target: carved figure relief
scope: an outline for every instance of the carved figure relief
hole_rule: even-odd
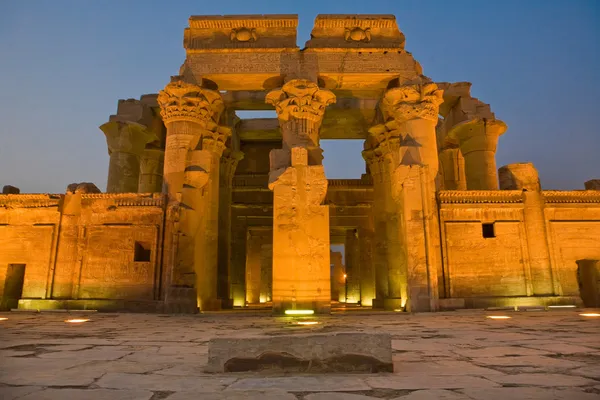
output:
[[[358,27],[353,28],[346,28],[345,33],[345,40],[351,42],[349,41],[360,42],[371,42],[371,35],[370,28],[365,28],[365,29]]]
[[[257,41],[258,37],[255,27],[250,29],[245,27],[240,28],[232,29],[230,33],[230,40],[233,42],[253,42]]]

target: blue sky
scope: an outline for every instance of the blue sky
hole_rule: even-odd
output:
[[[581,189],[585,180],[600,177],[600,132],[596,117],[600,104],[600,2],[595,0],[483,0],[434,1],[374,0],[363,2],[305,0],[300,2],[253,0],[206,1],[100,0],[0,1],[0,185],[10,184],[20,187],[23,192],[63,192],[70,182],[92,181],[105,190],[108,161],[105,138],[98,128],[114,112],[119,98],[138,98],[141,94],[158,92],[176,74],[185,57],[182,45],[183,30],[190,15],[231,14],[299,14],[298,42],[301,47],[308,38],[316,14],[344,13],[394,14],[407,39],[406,47],[423,66],[425,74],[436,81],[471,81],[473,95],[490,104],[497,117],[505,121],[510,128],[500,140],[497,156],[498,167],[513,162],[532,162],[538,167],[544,189]],[[326,173],[332,178],[358,178],[365,168],[360,154],[361,142],[324,142]]]

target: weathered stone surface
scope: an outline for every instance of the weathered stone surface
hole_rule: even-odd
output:
[[[31,393],[39,393],[39,391],[43,390],[43,387],[29,386],[5,386],[0,388],[0,398],[4,400],[14,400],[18,398],[24,398],[22,397]]]
[[[326,392],[324,393],[316,393],[310,394],[304,397],[304,400],[372,400],[377,399],[374,397],[355,394],[334,392]]]
[[[54,389],[50,388],[41,391],[32,393],[18,399],[27,400],[59,400],[63,399],[76,400],[104,400],[108,399],[115,400],[149,400],[153,395],[153,393],[149,391],[137,390],[118,390],[96,389]]]
[[[437,390],[418,390],[411,393],[407,395],[398,397],[392,400],[470,400],[471,398],[465,395],[448,390]]]
[[[500,388],[476,388],[460,390],[460,392],[466,394],[469,399],[478,400],[504,400],[508,399],[531,400],[593,400],[598,398],[597,393],[587,393],[580,391],[569,389],[552,389],[524,387],[504,387]]]
[[[97,188],[96,185],[90,182],[82,182],[80,183],[72,183],[67,186],[67,193],[75,194],[78,193],[101,193],[100,189]]]
[[[14,186],[10,185],[5,185],[2,190],[2,194],[20,194],[20,189]]]
[[[431,375],[409,376],[395,376],[376,377],[368,378],[365,380],[372,388],[393,389],[397,390],[406,389],[414,390],[423,389],[449,389],[472,388],[488,388],[500,386],[500,385],[487,379],[471,376],[435,376]]]
[[[498,170],[500,185],[499,184],[501,190],[516,190],[539,191],[541,190],[541,186],[537,170],[532,163],[514,163],[502,167]]]
[[[248,390],[281,389],[292,392],[303,392],[309,390],[313,392],[339,392],[368,390],[372,389],[363,380],[354,376],[341,377],[339,376],[294,376],[292,377],[254,378],[241,379],[227,388],[227,391],[232,390]]]
[[[585,189],[588,190],[600,190],[600,179],[591,179],[593,180],[586,181],[585,184]]]
[[[283,390],[253,390],[249,391],[228,391],[216,393],[202,393],[200,396],[198,393],[190,392],[178,392],[171,395],[168,399],[171,400],[186,400],[200,398],[203,400],[280,400],[296,400],[297,397]]]
[[[502,384],[522,385],[555,387],[578,386],[588,386],[593,385],[597,381],[577,376],[554,374],[520,374],[516,375],[491,376],[489,379]]]
[[[255,338],[227,339],[217,338],[209,341],[209,358],[207,372],[232,372],[267,369],[280,369],[293,371],[318,372],[316,371],[331,372],[349,371],[356,372],[391,372],[392,366],[391,339],[389,335],[383,334],[350,333],[302,335]],[[357,343],[361,344],[358,348]]]
[[[237,380],[237,378],[213,377],[184,377],[153,375],[148,375],[121,373],[107,373],[99,380],[95,384],[102,388],[119,389],[132,389],[156,391],[175,391],[198,392],[211,392],[220,391]]]

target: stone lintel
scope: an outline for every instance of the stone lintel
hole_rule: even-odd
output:
[[[189,27],[184,30],[184,47],[187,52],[214,50],[231,50],[274,49],[297,48],[296,42],[298,19],[297,15],[231,15],[227,16],[192,16],[189,20]]]
[[[321,14],[316,17],[310,40],[306,44],[306,48],[392,48],[403,49],[406,37],[400,32],[394,15],[344,14]]]
[[[243,338],[216,338],[210,340],[209,345],[208,364],[205,371],[214,373],[229,372],[237,372],[267,369],[281,369],[299,372],[361,372],[366,373],[393,372],[391,338],[390,334],[354,333],[333,333],[331,334],[309,334],[286,336]]]

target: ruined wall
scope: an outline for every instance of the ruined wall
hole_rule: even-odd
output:
[[[527,192],[519,190],[503,190],[499,191],[443,191],[439,193],[444,277],[444,293],[447,298],[526,296],[548,295],[553,296],[580,296],[577,278],[577,260],[600,258],[600,192],[588,191],[564,192],[542,191],[543,200],[540,204],[545,220],[529,222],[525,216],[524,200]],[[527,232],[533,222],[543,225],[535,228],[537,232],[548,232],[546,243],[551,258],[545,263],[536,265],[529,250]],[[536,288],[551,286],[550,293],[537,293]]]
[[[0,291],[11,285],[7,272],[11,264],[26,265],[21,299],[62,300],[155,300],[159,298],[163,216],[162,195],[72,193],[64,195],[0,195]]]
[[[550,256],[556,269],[555,288],[557,293],[565,296],[574,295],[579,295],[579,289],[577,279],[577,260],[589,259],[600,260],[600,191],[571,191],[567,192],[545,191],[543,193],[546,205],[545,215],[550,246]]]

